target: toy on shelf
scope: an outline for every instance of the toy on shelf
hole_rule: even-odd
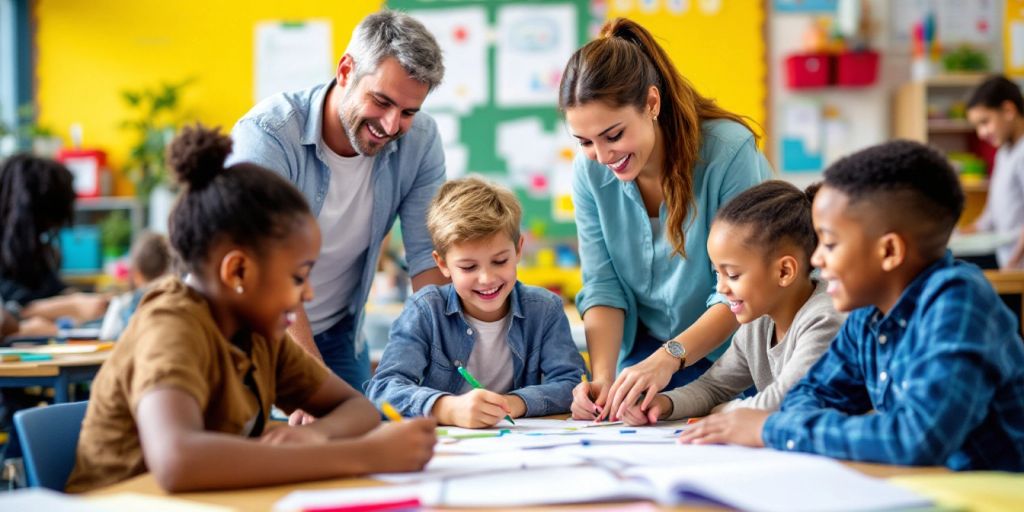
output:
[[[803,35],[803,47],[800,53],[786,57],[786,70],[787,86],[791,89],[818,88],[831,86],[848,87],[863,87],[872,85],[877,81],[880,58],[878,52],[869,49],[868,43],[872,30],[867,3],[852,0],[839,2],[837,20],[827,17],[820,17],[813,20]]]

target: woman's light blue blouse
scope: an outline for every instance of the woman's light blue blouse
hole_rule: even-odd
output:
[[[685,233],[686,259],[672,253],[672,246],[663,228],[655,234],[636,183],[619,181],[607,167],[578,154],[574,162],[573,196],[581,256],[583,287],[576,297],[576,305],[582,316],[592,306],[607,306],[623,309],[627,315],[619,359],[631,350],[639,321],[655,338],[667,340],[683,332],[711,306],[725,300],[714,291],[715,278],[706,247],[710,225],[718,209],[740,192],[770,178],[771,166],[756,146],[751,132],[738,123],[726,120],[704,121],[699,161],[693,171],[694,208],[688,218]],[[665,227],[667,211],[663,203],[660,209],[660,225]],[[709,357],[713,360],[728,347],[725,343]]]

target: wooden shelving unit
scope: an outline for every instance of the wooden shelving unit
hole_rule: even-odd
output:
[[[893,100],[892,132],[894,137],[913,140],[928,144],[944,152],[970,152],[970,141],[974,134],[974,129],[967,120],[929,117],[929,105],[947,107],[955,101],[966,101],[971,90],[982,82],[988,76],[984,74],[952,74],[935,76],[924,81],[911,82],[903,85],[897,90]],[[964,182],[964,188],[967,199],[964,212],[960,220],[960,226],[974,221],[984,207],[988,186],[987,181]]]

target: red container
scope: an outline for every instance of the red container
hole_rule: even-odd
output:
[[[104,182],[106,170],[106,154],[103,150],[83,149],[63,149],[58,152],[56,159],[64,164],[73,175],[73,187],[78,197],[84,198],[101,196],[104,192]]]
[[[823,87],[830,85],[831,65],[831,57],[826,54],[799,54],[790,56],[786,59],[787,85],[790,89]]]
[[[876,82],[878,74],[879,62],[879,53],[872,51],[865,51],[861,52],[848,52],[839,54],[836,58],[836,80],[835,85],[841,86],[854,87],[870,86]]]

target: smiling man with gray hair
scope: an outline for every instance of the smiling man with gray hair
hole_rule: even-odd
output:
[[[234,150],[229,163],[250,161],[283,175],[304,194],[318,220],[323,242],[319,258],[310,276],[315,297],[287,330],[294,339],[355,388],[362,390],[370,375],[369,357],[362,331],[363,311],[374,276],[381,245],[396,219],[400,218],[406,257],[414,289],[446,281],[433,263],[431,241],[425,226],[425,211],[434,193],[446,178],[441,141],[434,120],[419,110],[427,95],[441,82],[444,72],[441,51],[435,39],[420,22],[401,12],[384,10],[366,17],[356,28],[331,82],[303,91],[278,94],[259,103],[236,124],[233,130]]]

